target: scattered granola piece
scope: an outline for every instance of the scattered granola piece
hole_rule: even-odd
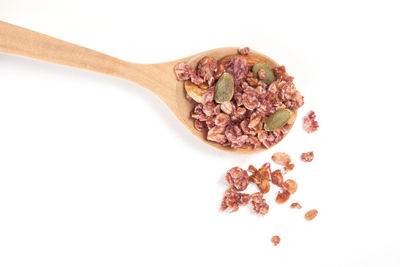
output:
[[[318,212],[316,209],[312,209],[308,211],[307,211],[305,215],[305,219],[308,221],[311,221],[312,220],[317,216]]]
[[[259,188],[262,194],[264,194],[268,193],[270,189],[270,185],[269,181],[270,175],[268,169],[262,168],[261,167],[258,171],[249,177],[249,181],[250,181],[256,184]]]
[[[284,179],[282,173],[280,172],[282,171],[278,169],[273,172],[272,171],[271,178],[271,182],[276,185],[279,186],[281,186],[283,182]]]
[[[295,165],[296,164],[291,163],[287,165],[283,168],[287,171],[290,171],[294,169]]]
[[[271,241],[275,247],[276,246],[280,243],[280,237],[276,235],[271,238]]]
[[[285,203],[290,197],[290,193],[288,191],[284,191],[282,192],[278,192],[278,194],[276,198],[276,203],[281,204]]]
[[[315,111],[310,111],[308,115],[304,117],[304,128],[308,133],[312,133],[319,129],[319,125],[317,121],[315,120],[316,116],[314,112]]]
[[[302,153],[301,155],[301,159],[306,162],[310,162],[312,161],[314,157],[314,153],[312,151],[310,152]]]
[[[263,216],[267,213],[268,213],[269,207],[269,205],[265,202],[267,201],[263,198],[263,194],[259,192],[258,192],[251,195],[251,203],[253,206],[253,210],[254,212]]]
[[[288,166],[286,165],[290,164],[291,160],[289,155],[283,152],[277,152],[273,154],[272,159],[275,163],[285,166]]]
[[[290,206],[292,209],[300,209],[303,207],[297,202],[292,203]]]
[[[290,193],[290,194],[294,194],[297,190],[298,185],[297,184],[294,180],[290,179],[289,179],[285,181],[282,186],[283,188],[284,189]]]
[[[245,190],[247,187],[249,182],[248,175],[246,171],[238,167],[234,167],[228,171],[225,177],[228,184],[232,186],[236,189],[236,190],[241,191]]]
[[[236,212],[239,208],[239,206],[246,206],[248,203],[250,199],[250,195],[248,194],[240,193],[236,192],[233,188],[230,188],[225,191],[223,199],[221,205],[221,210],[223,211],[229,208],[231,209],[231,212]]]

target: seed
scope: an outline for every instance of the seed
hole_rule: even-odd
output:
[[[215,87],[215,94],[214,98],[217,103],[223,103],[231,100],[233,96],[234,88],[234,81],[232,76],[228,73],[224,73],[218,80],[218,81]]]
[[[275,77],[273,72],[266,64],[262,63],[256,63],[255,65],[254,63],[253,70],[252,68],[255,77],[257,77],[261,80],[268,85],[274,81],[275,81]],[[265,77],[261,77],[265,79],[260,79],[260,77],[258,75],[258,73],[260,69],[263,69],[265,73]]]
[[[198,103],[202,103],[202,98],[204,94],[207,90],[207,88],[205,89],[203,89],[191,82],[192,81],[187,80],[186,82],[185,80],[184,86],[187,93],[192,99]]]
[[[280,109],[282,110],[278,110],[274,113],[269,116],[264,125],[264,129],[267,131],[273,131],[278,129],[285,125],[289,120],[291,116],[291,114],[290,110],[286,109]]]

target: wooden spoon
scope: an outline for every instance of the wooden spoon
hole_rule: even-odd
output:
[[[194,122],[189,115],[193,108],[193,104],[186,99],[183,82],[176,79],[174,68],[177,63],[182,62],[187,62],[190,66],[195,67],[200,60],[205,56],[212,56],[218,60],[227,56],[232,55],[237,53],[237,48],[228,47],[215,49],[207,51],[188,57],[174,61],[156,64],[138,64],[125,61],[70,43],[26,29],[0,21],[0,52],[3,53],[21,56],[96,72],[124,79],[132,82],[149,90],[159,97],[170,109],[187,129],[195,136],[212,147],[224,151],[239,154],[245,154],[254,153],[267,150],[266,148],[252,149],[253,148],[241,149],[234,149],[206,140],[206,133],[197,131],[193,125]],[[279,66],[276,62],[264,55],[255,51],[251,51],[250,56],[260,59],[272,68]],[[294,112],[289,122],[289,129],[291,128],[296,118],[296,112]]]

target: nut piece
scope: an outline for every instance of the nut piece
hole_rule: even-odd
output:
[[[278,194],[276,198],[276,203],[281,204],[285,203],[290,197],[290,193],[288,191],[284,191],[282,192],[278,192]]]
[[[283,152],[277,152],[273,154],[272,159],[275,163],[285,166],[289,165],[289,164],[291,161],[290,156],[287,154]]]
[[[203,99],[203,96],[207,90],[208,89],[203,89],[191,82],[192,81],[187,80],[186,82],[185,80],[184,86],[187,93],[192,99],[198,103],[202,103]]]
[[[309,210],[307,213],[306,211],[305,218],[308,222],[309,221],[313,220],[318,214],[318,211],[316,209],[313,209]]]
[[[295,209],[300,209],[303,207],[297,202],[295,202],[291,204],[290,207],[290,208]]]
[[[294,180],[290,179],[289,179],[285,181],[282,186],[283,188],[284,189],[290,193],[290,194],[294,194],[297,190],[298,185],[297,184]]]
[[[276,246],[280,243],[280,237],[276,235],[271,238],[271,241],[275,247]]]

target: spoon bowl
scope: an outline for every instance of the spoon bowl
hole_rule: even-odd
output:
[[[262,147],[255,149],[250,147],[246,149],[234,149],[229,147],[225,147],[217,143],[206,140],[206,133],[198,131],[194,128],[194,120],[189,116],[193,108],[193,103],[187,100],[185,95],[184,82],[176,79],[174,69],[175,65],[181,62],[185,62],[194,68],[201,59],[205,56],[211,56],[219,60],[228,56],[237,54],[237,48],[229,47],[213,49],[191,56],[181,59],[164,63],[152,64],[138,64],[125,61],[70,43],[39,33],[0,21],[0,52],[3,53],[21,56],[96,72],[128,80],[151,91],[163,101],[175,115],[180,122],[195,136],[207,144],[219,150],[231,153],[240,154],[249,154],[264,151],[268,148]],[[251,51],[249,56],[266,64],[271,68],[280,66],[270,58],[256,51]],[[288,129],[290,130],[296,118],[297,112],[295,111],[288,122]]]

